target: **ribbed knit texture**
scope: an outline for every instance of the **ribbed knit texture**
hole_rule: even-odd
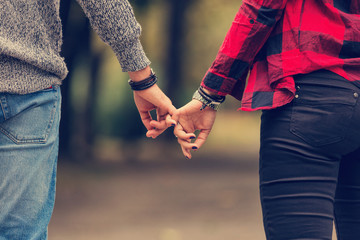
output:
[[[25,94],[44,89],[54,85],[59,85],[68,73],[64,60],[60,55],[62,40],[62,28],[59,14],[60,0],[0,0],[0,92],[5,92]],[[151,64],[143,50],[139,40],[141,28],[134,16],[132,8],[127,0],[78,0],[88,18],[93,28],[104,42],[111,46],[117,57],[124,72],[140,70]]]

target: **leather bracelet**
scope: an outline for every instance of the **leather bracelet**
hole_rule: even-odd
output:
[[[210,95],[208,94],[204,91],[202,86],[201,85],[198,89],[199,93],[204,97],[207,97],[205,98],[212,100],[210,101],[219,102],[221,103],[224,102],[225,98],[225,96],[215,95]]]
[[[201,110],[205,109],[207,106],[211,108],[216,111],[219,109],[221,102],[222,104],[225,100],[225,96],[211,96],[203,91],[202,87],[199,87],[199,88],[194,94],[192,98],[198,100],[203,103],[202,107],[199,109]]]
[[[133,91],[141,91],[149,88],[154,85],[157,81],[157,78],[155,74],[151,68],[151,75],[147,78],[145,79],[140,81],[136,81],[136,82],[130,79],[129,78],[128,82],[130,86]]]

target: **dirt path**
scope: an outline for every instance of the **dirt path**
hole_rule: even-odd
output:
[[[173,160],[168,163],[151,163],[133,167],[116,164],[104,166],[89,166],[85,168],[79,165],[59,163],[57,197],[54,214],[49,227],[49,240],[55,240],[65,239],[70,240],[94,239],[121,240],[237,240],[241,239],[264,240],[258,192],[257,167],[257,159],[238,160],[234,159],[222,159],[215,156],[188,161],[182,160]]]

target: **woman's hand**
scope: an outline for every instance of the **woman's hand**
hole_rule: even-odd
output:
[[[192,100],[187,104],[173,113],[172,119],[179,123],[174,127],[174,133],[177,138],[182,150],[185,157],[191,160],[191,150],[196,150],[200,148],[205,142],[207,138],[210,133],[216,117],[216,111],[211,108],[207,107],[202,110],[200,110],[203,104],[197,100]],[[200,131],[197,137],[194,133],[197,130],[201,130]],[[193,139],[196,139],[193,143],[192,142]]]

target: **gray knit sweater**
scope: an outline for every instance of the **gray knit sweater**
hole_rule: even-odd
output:
[[[5,92],[25,94],[44,89],[54,85],[59,85],[66,76],[68,71],[60,53],[62,42],[62,28],[59,13],[60,0],[0,0],[0,92]],[[127,0],[77,0],[90,20],[92,26],[104,42],[111,46],[117,57],[124,72],[140,70],[150,64],[143,50],[139,40],[141,29],[134,16],[132,8]]]

